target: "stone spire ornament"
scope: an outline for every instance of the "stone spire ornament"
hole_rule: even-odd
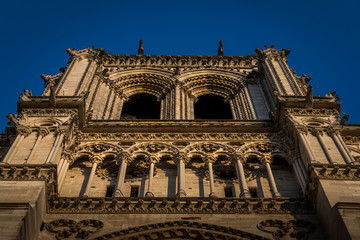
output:
[[[224,56],[223,44],[222,40],[219,41],[218,56]]]
[[[138,55],[144,55],[144,53],[143,40],[140,40],[139,43]]]

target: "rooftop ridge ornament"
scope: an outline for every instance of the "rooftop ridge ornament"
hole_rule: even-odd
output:
[[[144,53],[143,40],[140,40],[139,43],[138,55],[144,55]]]
[[[218,56],[224,56],[223,44],[222,40],[219,41]]]

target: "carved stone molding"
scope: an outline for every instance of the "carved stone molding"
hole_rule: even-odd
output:
[[[91,234],[96,232],[100,230],[104,225],[102,221],[91,219],[82,220],[78,222],[77,222],[73,220],[63,219],[59,219],[46,223],[46,229],[51,232],[56,234],[55,237],[58,240],[69,238],[75,235],[75,238],[79,238],[84,239],[90,236]]]
[[[123,141],[130,140],[184,140],[238,140],[264,140],[277,139],[281,138],[276,134],[272,133],[83,133],[83,140],[119,140],[117,141],[125,140]]]
[[[0,164],[0,181],[45,181],[46,183],[47,192],[49,197],[57,194],[57,166],[52,164],[41,165],[35,164],[22,165],[14,164],[10,165],[6,164]]]
[[[339,112],[335,109],[316,109],[298,108],[288,108],[285,110],[286,114],[296,115],[307,116],[329,116],[334,115],[337,117],[341,116],[340,115]]]
[[[305,220],[301,220],[295,219],[297,220],[291,220],[287,222],[285,222],[281,220],[268,220],[262,221],[257,225],[258,229],[265,232],[271,233],[275,240],[276,239],[307,239],[311,233],[315,232],[317,228],[316,225],[311,222]]]
[[[94,238],[94,240],[123,239],[145,239],[149,240],[168,239],[234,239],[238,240],[243,239],[256,239],[266,240],[266,238],[250,233],[228,227],[223,226],[204,223],[184,221],[176,221],[172,222],[164,222],[142,226],[130,228],[110,233]]]
[[[211,214],[247,214],[251,213],[268,214],[299,213],[313,213],[312,207],[305,201],[291,200],[286,198],[274,199],[255,199],[247,200],[240,198],[233,199],[219,198],[215,199],[209,198],[181,198],[152,197],[150,198],[62,198],[53,198],[49,199],[49,213],[101,213],[128,214],[138,214],[142,213],[155,214],[183,213],[194,214],[202,214],[206,213]]]
[[[208,68],[220,68],[235,71],[239,69],[248,69],[257,68],[258,59],[256,55],[251,55],[242,57],[224,56],[219,57],[217,56],[176,56],[146,55],[141,56],[137,55],[109,55],[104,56],[104,66],[109,67],[124,68],[136,66],[144,66],[164,68],[180,68],[181,72],[184,72],[188,70],[193,68],[197,69]]]
[[[310,172],[310,176],[314,179],[314,178],[327,179],[352,180],[360,181],[360,165],[354,165],[324,164],[311,164],[309,167]]]
[[[360,137],[358,136],[342,136],[343,141],[347,144],[359,144],[360,142]]]
[[[73,116],[77,115],[78,111],[79,110],[73,109],[49,109],[35,109],[29,108],[27,109],[23,109],[21,112],[22,115],[33,116],[48,116],[67,117],[71,115]]]

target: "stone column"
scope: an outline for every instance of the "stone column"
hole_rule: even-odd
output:
[[[178,189],[177,196],[180,197],[184,197],[186,196],[185,185],[185,162],[187,162],[186,159],[187,159],[185,155],[180,155],[178,156],[177,157],[177,167],[178,185]]]
[[[330,164],[334,164],[334,162],[332,158],[330,153],[327,148],[322,136],[323,134],[322,130],[313,129],[312,133],[316,136],[319,141],[321,146],[325,153],[326,157],[328,160]]]
[[[113,192],[113,197],[123,197],[124,195],[122,191],[121,192],[122,186],[123,184],[125,179],[126,173],[127,165],[131,157],[124,154],[121,157],[121,163],[119,167],[118,178],[117,177],[117,182],[114,193]]]
[[[214,184],[213,167],[213,161],[214,163],[216,159],[214,157],[210,156],[208,156],[206,160],[207,160],[209,175],[210,192],[209,197],[216,198],[215,190],[214,188]]]
[[[335,130],[330,130],[329,133],[332,137],[334,139],[335,143],[341,154],[345,160],[346,164],[350,164],[354,162],[356,162],[355,161],[352,156],[350,152],[347,148],[341,137],[338,132],[333,131]]]
[[[174,90],[175,96],[175,101],[172,103],[176,106],[173,107],[175,108],[174,117],[175,120],[180,120],[181,118],[181,113],[180,115],[181,107],[180,96],[181,92],[180,87],[177,83],[175,86],[175,92]]]
[[[266,167],[268,176],[270,183],[270,185],[273,197],[280,197],[280,193],[279,193],[277,188],[276,185],[272,172],[270,165],[271,161],[271,156],[267,156],[266,154],[261,160],[262,164]]]
[[[30,161],[36,152],[37,148],[41,141],[41,139],[49,133],[49,130],[47,128],[43,128],[38,131],[38,137],[28,157],[26,161],[27,163],[30,162]]]
[[[82,196],[83,197],[88,197],[90,192],[91,185],[95,174],[96,172],[97,167],[100,162],[102,162],[102,157],[96,155],[94,156],[93,156],[91,160],[92,164],[92,167],[90,175],[87,184],[86,182],[86,187],[84,192]]]
[[[154,194],[152,192],[152,184],[154,172],[155,163],[159,161],[159,159],[155,156],[151,156],[149,159],[150,163],[149,178],[148,185],[148,189],[145,195],[145,197],[154,197]]]
[[[301,140],[308,155],[308,158],[309,156],[311,162],[315,162],[316,160],[314,159],[316,159],[314,154],[306,138],[307,130],[305,129],[299,129],[299,135]]]
[[[59,192],[65,179],[66,175],[67,172],[70,164],[68,160],[65,159],[61,169],[60,172],[58,179],[58,192]]]
[[[59,149],[60,149],[65,135],[65,131],[63,130],[58,130],[57,132],[57,136],[52,149],[47,158],[46,163],[53,163],[58,153]]]
[[[16,138],[8,152],[3,160],[4,163],[10,163],[12,159],[15,155],[18,150],[18,149],[25,137],[26,137],[31,134],[31,129],[27,129],[27,128],[25,129],[18,129],[18,134]]]
[[[243,165],[241,161],[242,159],[243,158],[239,156],[235,156],[234,158],[235,162],[236,171],[239,183],[240,193],[239,197],[243,197],[247,198],[251,197],[250,194],[247,184],[244,172]]]

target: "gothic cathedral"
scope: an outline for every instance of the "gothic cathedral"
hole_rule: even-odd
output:
[[[57,75],[41,75],[45,83],[45,90],[41,96],[33,96],[30,91],[24,90],[18,103],[18,114],[8,114],[9,126],[0,137],[0,227],[1,239],[93,239],[104,240],[129,239],[360,239],[360,125],[346,124],[348,115],[341,117],[341,105],[335,91],[320,97],[313,95],[309,76],[297,76],[287,63],[288,48],[280,50],[266,46],[247,56],[224,56],[221,41],[217,56],[173,56],[145,55],[141,40],[137,56],[110,54],[103,49],[86,48],[81,50],[67,49],[70,59]]]

